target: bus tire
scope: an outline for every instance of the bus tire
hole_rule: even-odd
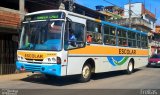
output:
[[[151,67],[151,64],[149,63],[145,66],[147,67]]]
[[[80,82],[82,82],[82,83],[90,81],[91,75],[91,65],[89,64],[85,64],[82,69],[82,72],[80,76]]]
[[[127,74],[129,74],[133,73],[134,69],[134,65],[133,61],[130,60],[127,67]]]

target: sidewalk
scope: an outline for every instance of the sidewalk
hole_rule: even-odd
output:
[[[31,72],[25,72],[27,73],[22,73],[12,74],[4,75],[0,75],[0,82],[12,80],[16,80],[25,78],[29,75],[33,75],[32,74]]]

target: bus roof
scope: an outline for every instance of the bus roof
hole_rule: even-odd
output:
[[[141,33],[139,34],[147,35],[147,33],[136,30],[122,26],[121,26],[117,24],[112,23],[107,21],[104,21],[90,17],[75,13],[64,10],[44,10],[35,12],[29,13],[27,13],[26,16],[31,15],[39,14],[43,13],[56,12],[60,12],[69,13],[67,14],[72,15],[87,19],[91,20],[104,24],[112,26],[119,28],[124,29],[128,31],[132,31],[136,33]]]

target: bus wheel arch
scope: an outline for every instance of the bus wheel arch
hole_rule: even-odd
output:
[[[90,58],[86,60],[83,66],[87,64],[89,64],[91,67],[91,72],[94,73],[95,73],[95,61],[91,58]]]
[[[133,58],[131,58],[128,63],[127,68],[127,74],[129,74],[133,73],[134,70],[135,62]]]
[[[90,58],[86,60],[82,68],[82,72],[80,76],[80,82],[86,82],[90,81],[90,79],[93,72],[94,74],[95,70],[95,63],[93,59],[91,58]]]

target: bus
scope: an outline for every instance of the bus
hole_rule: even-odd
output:
[[[19,49],[17,51],[17,57],[16,66],[17,70],[29,72],[39,72],[45,75],[49,78],[53,76],[59,77],[73,75],[79,75],[78,79],[82,82],[86,82],[90,80],[92,74],[97,73],[107,72],[121,70],[126,70],[130,74],[137,68],[144,66],[148,63],[148,40],[147,33],[139,31],[124,27],[119,25],[93,18],[78,14],[64,10],[43,10],[45,11],[40,11],[26,14],[21,26],[21,33],[19,45]]]

